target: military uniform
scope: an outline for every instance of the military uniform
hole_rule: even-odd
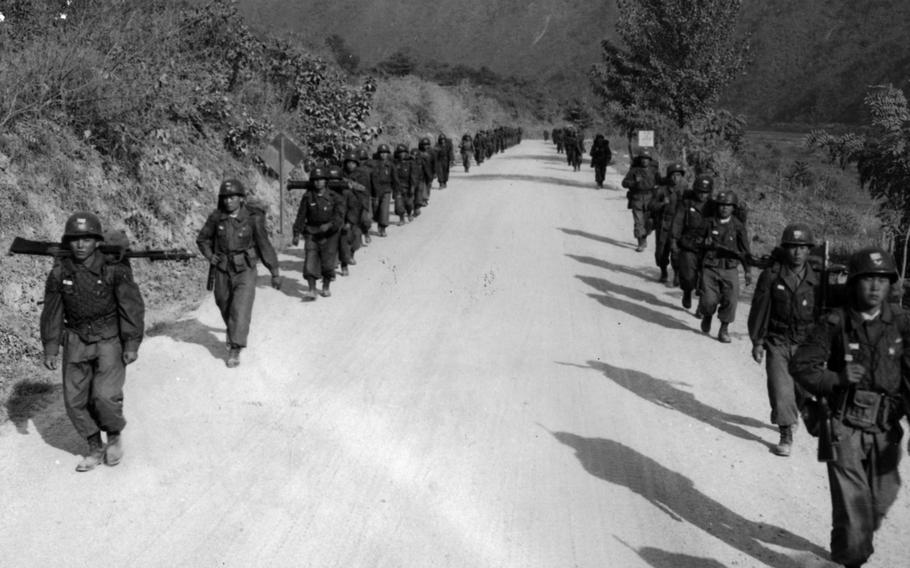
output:
[[[750,255],[749,240],[746,227],[740,220],[731,214],[728,218],[715,217],[709,218],[704,236],[704,253],[702,259],[700,287],[700,297],[697,312],[702,318],[702,331],[708,334],[713,316],[716,310],[721,325],[718,338],[721,342],[729,343],[728,325],[734,321],[739,297],[738,267],[743,264],[747,284],[751,283],[750,268],[741,261]],[[732,192],[722,192],[717,196],[718,204],[729,204],[730,199],[735,200]]]
[[[699,286],[704,239],[709,215],[711,211],[709,197],[713,187],[713,181],[708,176],[698,176],[694,182],[692,191],[681,195],[682,200],[677,209],[670,231],[671,253],[677,256],[679,284],[683,292],[682,306],[687,309],[691,307],[691,294]]]
[[[373,220],[373,198],[375,191],[372,185],[372,174],[373,168],[367,151],[359,151],[357,155],[358,165],[355,169],[349,176],[351,180],[364,189],[359,189],[355,185],[355,191],[361,200],[361,219],[359,224],[363,242],[365,246],[371,242],[370,232]]]
[[[228,361],[229,367],[238,364],[239,349],[246,348],[255,294],[258,260],[262,261],[271,273],[275,288],[280,271],[276,253],[269,239],[265,226],[264,212],[242,204],[233,214],[219,208],[211,213],[197,236],[197,245],[203,255],[214,266],[214,297],[227,329],[227,343],[231,350]],[[219,199],[236,195],[245,195],[242,185],[237,180],[228,180],[222,184]]]
[[[835,416],[832,429],[838,452],[835,459],[827,463],[832,507],[831,560],[850,567],[861,566],[873,553],[873,535],[897,497],[900,488],[899,463],[902,456],[900,444],[903,433],[899,421],[910,404],[910,349],[905,348],[910,338],[910,316],[898,306],[883,301],[875,314],[856,308],[854,295],[849,306],[835,309],[821,318],[794,355],[789,367],[794,379],[813,395],[826,398]],[[863,249],[850,258],[850,281],[854,283],[862,276],[888,274],[893,285],[898,278],[892,259],[880,249]],[[864,256],[871,258],[873,263],[864,262]]]
[[[632,166],[622,181],[622,187],[627,189],[628,208],[632,210],[633,220],[633,232],[638,244],[636,250],[639,252],[643,251],[646,245],[646,239],[650,231],[648,220],[648,213],[650,202],[659,180],[658,170],[651,163],[650,154],[643,152],[633,160]],[[567,140],[567,152],[569,143]]]
[[[144,332],[144,302],[127,263],[112,262],[96,247],[91,255],[84,259],[64,258],[55,263],[46,281],[40,327],[46,366],[54,370],[59,349],[63,345],[62,375],[65,409],[75,429],[89,444],[89,453],[77,467],[77,471],[88,471],[105,460],[110,466],[119,463],[122,453],[120,434],[126,424],[123,412],[123,387],[125,380],[125,365],[135,360]],[[64,243],[69,239],[93,238],[100,242],[102,237],[100,221],[91,213],[75,213],[67,222]],[[108,449],[102,448],[100,431],[107,432]]]
[[[341,230],[345,217],[345,203],[341,196],[326,187],[320,188],[311,185],[301,200],[293,227],[295,245],[301,235],[304,237],[305,260],[302,274],[309,285],[309,294],[305,299],[314,299],[315,281],[321,277],[323,285],[321,294],[325,297],[330,296],[330,283],[335,279],[335,270],[338,264],[338,248]],[[327,174],[319,172],[311,178],[311,183]]]
[[[462,138],[460,146],[460,152],[465,173],[469,173],[472,158],[473,158],[475,149],[473,140],[469,134],[465,134]]]
[[[440,189],[446,188],[449,177],[450,167],[454,160],[454,151],[452,141],[441,133],[438,138],[436,148],[435,146],[436,158],[435,164],[436,170],[435,175],[439,182]]]
[[[605,179],[606,169],[612,159],[612,152],[609,145],[609,141],[604,138],[602,134],[598,134],[594,140],[590,151],[591,165],[595,170],[595,181],[598,188],[603,188],[603,183]]]
[[[379,235],[384,237],[389,223],[389,215],[392,196],[399,193],[399,181],[392,161],[388,159],[389,149],[386,145],[381,145],[378,152],[380,158],[374,161],[372,165],[371,181],[373,205],[373,217],[379,227]],[[387,158],[381,158],[383,154]]]
[[[748,318],[748,328],[753,347],[759,350],[758,362],[764,350],[768,392],[771,411],[770,421],[780,428],[781,440],[774,450],[778,455],[789,455],[795,427],[798,423],[806,395],[802,388],[795,384],[789,370],[789,363],[815,321],[821,309],[821,295],[819,291],[821,276],[807,261],[799,270],[785,262],[777,261],[763,271],[758,278]],[[785,230],[782,244],[795,244],[794,238],[810,247],[811,235],[807,229],[794,225]]]

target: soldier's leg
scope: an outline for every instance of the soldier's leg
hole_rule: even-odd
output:
[[[353,261],[355,253],[361,248],[362,244],[362,231],[360,227],[356,225],[352,225],[348,237],[350,243],[351,253],[351,260]]]
[[[780,426],[790,426],[796,424],[799,419],[799,411],[797,403],[795,383],[789,372],[788,367],[792,351],[791,346],[772,343],[766,346],[766,356],[765,360],[767,379],[767,387],[771,411],[771,423]]]
[[[871,435],[846,426],[835,420],[833,433],[838,439],[838,460],[828,463],[828,473],[832,507],[831,561],[846,565],[861,565],[871,556],[873,549],[872,543],[875,526],[875,516],[872,493],[863,462],[867,459],[868,441],[863,439]]]
[[[696,287],[698,280],[698,255],[692,251],[680,250],[678,255],[679,275],[679,284],[681,289],[685,292],[691,293]]]
[[[339,251],[340,233],[337,232],[319,242],[320,272],[323,279],[334,280],[335,270],[338,265],[339,257]]]
[[[384,235],[386,227],[389,225],[389,218],[391,197],[391,193],[386,193],[377,199],[377,200],[374,218],[378,225],[380,230],[380,234]]]
[[[230,333],[230,341],[233,347],[240,348],[246,347],[251,320],[252,310],[255,296],[257,272],[255,265],[233,276],[233,297],[230,310],[230,320],[228,326]]]
[[[123,388],[125,380],[125,367],[122,360],[122,347],[119,338],[98,342],[94,378],[92,382],[92,400],[91,405],[93,417],[102,430],[109,433],[122,431],[126,424],[123,414]]]
[[[321,261],[318,241],[313,236],[307,236],[305,241],[304,250],[305,259],[304,257],[303,275],[305,280],[310,281],[314,281],[321,276]]]
[[[714,315],[721,298],[721,277],[716,269],[710,268],[704,268],[702,272],[699,289],[701,293],[698,306],[697,312],[704,317],[710,317]]]
[[[718,319],[723,323],[732,323],[735,319],[739,295],[739,285],[738,272],[736,268],[718,269],[720,289]]]
[[[350,236],[351,230],[350,228],[345,232],[340,234],[338,242],[338,259],[343,267],[347,267],[353,257],[353,253]]]
[[[641,239],[647,236],[645,225],[645,213],[644,208],[636,207],[632,209],[633,221],[633,234],[636,239]]]
[[[94,347],[83,343],[74,332],[65,332],[62,365],[62,373],[63,395],[66,412],[78,434],[84,438],[88,438],[98,433],[100,429],[90,411],[91,383],[94,372]]]
[[[874,506],[873,530],[879,530],[882,521],[897,498],[901,484],[899,465],[902,456],[901,443],[903,435],[903,431],[899,423],[895,423],[893,427],[887,432],[875,435],[875,447],[868,471]]]
[[[213,290],[214,299],[224,322],[226,326],[229,320],[232,295],[232,288],[230,275],[226,272],[216,269]],[[230,338],[228,335],[228,342],[230,342]]]

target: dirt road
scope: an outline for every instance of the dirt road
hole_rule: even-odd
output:
[[[784,460],[769,453],[777,433],[769,424],[763,370],[751,361],[744,323],[748,306],[741,306],[732,344],[724,345],[698,331],[698,321],[679,306],[680,293],[657,283],[652,251],[635,253],[618,174],[611,172],[609,190],[593,190],[593,169],[572,172],[550,144],[530,140],[435,191],[423,217],[363,250],[349,278],[338,278],[332,298],[302,303],[301,251],[293,248],[280,257],[289,281],[281,292],[270,289],[262,272],[249,348],[239,369],[224,368],[223,326],[211,300],[173,326],[150,334],[130,370],[126,394],[126,456],[121,466],[80,474],[72,471],[83,449],[58,401],[30,419],[0,429],[0,566],[368,567],[585,568],[826,567],[829,509],[825,469],[814,460],[814,441],[799,431],[793,457]],[[879,535],[871,567],[910,566],[901,530],[910,524],[910,497],[906,489]]]

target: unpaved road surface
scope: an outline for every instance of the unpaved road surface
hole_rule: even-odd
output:
[[[332,298],[302,303],[301,250],[292,248],[280,257],[288,281],[283,291],[271,290],[262,272],[249,347],[238,369],[224,368],[223,326],[211,299],[185,319],[148,337],[127,377],[125,458],[121,466],[80,474],[73,469],[84,446],[73,432],[59,402],[0,430],[0,566],[65,566],[598,568],[831,567],[826,558],[830,511],[824,467],[814,461],[814,441],[799,431],[793,456],[785,460],[769,453],[778,433],[769,424],[763,369],[751,361],[745,332],[746,304],[742,304],[730,346],[698,332],[698,321],[679,306],[680,293],[657,283],[652,251],[635,253],[618,172],[611,172],[608,189],[595,191],[591,168],[574,174],[549,143],[527,141],[466,174],[456,172],[447,190],[435,192],[423,217],[363,250],[350,277],[337,279]],[[910,566],[905,537],[910,521],[910,497],[906,488],[877,538],[878,549],[869,567]]]

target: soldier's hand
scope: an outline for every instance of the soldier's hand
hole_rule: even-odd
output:
[[[332,230],[332,224],[330,221],[319,226],[319,231],[322,233],[328,232]]]
[[[763,362],[765,351],[764,347],[761,345],[755,345],[752,349],[752,356],[756,363],[760,364]]]
[[[56,355],[52,356],[48,355],[45,355],[43,363],[46,368],[50,370],[57,370],[57,359]]]
[[[841,384],[848,385],[859,383],[866,375],[866,370],[861,364],[849,362],[841,373]]]
[[[213,253],[209,260],[212,265],[216,265],[222,264],[225,258],[223,254],[219,253]]]
[[[676,241],[671,241],[670,246],[671,253],[675,255],[678,255],[679,251],[679,247]]]
[[[138,359],[138,353],[135,351],[125,351],[122,355],[122,360],[124,365],[128,365],[134,362]]]
[[[300,239],[300,235],[296,233],[294,233],[292,237],[292,246],[298,246],[299,244]]]
[[[274,289],[279,290],[281,289],[282,281],[282,277],[279,275],[272,275],[271,280],[271,285]]]

